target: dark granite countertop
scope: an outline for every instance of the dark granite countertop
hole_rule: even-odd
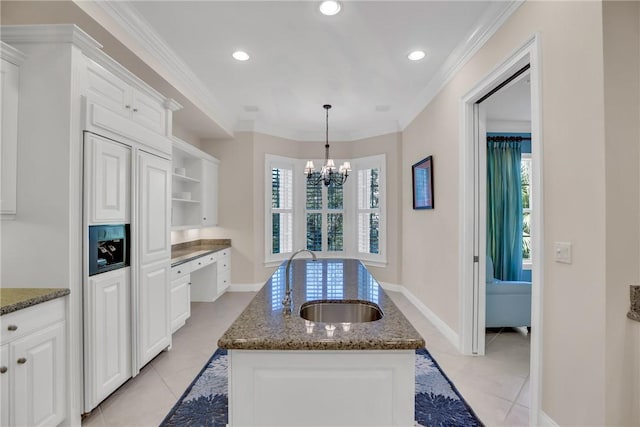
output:
[[[291,267],[293,308],[292,315],[283,316],[281,303],[285,289],[285,262],[282,263],[246,308],[218,341],[218,347],[229,349],[267,350],[386,350],[417,349],[425,346],[424,340],[386,294],[360,261],[352,259],[319,259],[315,262],[305,259],[295,259]],[[382,319],[372,322],[350,324],[348,330],[344,330],[342,324],[336,324],[332,337],[326,329],[327,323],[317,323],[312,326],[299,316],[300,305],[310,300],[364,300],[377,304],[385,314]]]
[[[630,309],[627,314],[627,318],[640,322],[640,285],[630,285]]]
[[[13,312],[41,303],[68,295],[71,291],[66,288],[0,288],[0,315],[4,315]]]
[[[200,240],[172,245],[171,256],[171,265],[172,267],[183,264],[208,254],[230,248],[232,243],[227,239],[210,239],[208,240]]]

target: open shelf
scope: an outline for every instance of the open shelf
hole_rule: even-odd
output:
[[[195,183],[199,183],[202,182],[198,179],[193,178],[183,175],[175,174],[175,173],[171,176],[173,176],[173,178],[181,181]]]
[[[185,199],[176,198],[172,198],[173,203],[174,202],[189,203],[200,203],[200,201],[199,200]]]

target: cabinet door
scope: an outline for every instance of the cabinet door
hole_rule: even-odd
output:
[[[169,281],[170,267],[170,260],[141,267],[141,276],[139,285],[138,359],[140,368],[154,358],[158,353],[171,344],[170,319],[171,314]]]
[[[170,259],[171,250],[170,235],[171,169],[170,161],[148,153],[140,151],[139,156],[139,208],[140,212],[138,225],[140,232],[140,263],[144,265],[154,262]]]
[[[94,101],[121,115],[129,116],[131,111],[131,88],[123,81],[93,61],[89,61],[89,65],[87,70],[88,88],[88,96]]]
[[[202,160],[202,172],[201,187],[202,193],[201,197],[202,215],[202,226],[216,226],[218,223],[218,166],[216,163],[206,160]]]
[[[165,121],[166,117],[165,110],[161,102],[151,97],[146,95],[135,89],[132,89],[132,120],[153,131],[160,134],[165,134]]]
[[[0,73],[1,122],[0,157],[1,167],[0,192],[0,213],[5,214],[12,215],[16,214],[17,208],[16,198],[17,184],[17,141],[18,119],[18,99],[19,79],[18,72],[19,68],[15,65],[5,60],[1,60]]]
[[[85,387],[89,388],[89,393],[85,395],[85,411],[89,412],[94,408],[105,398],[131,377],[131,338],[130,331],[131,327],[130,302],[130,268],[124,268],[119,270],[98,275],[90,278],[87,290],[89,297],[89,304],[85,321],[85,344],[86,348],[85,357]]]
[[[181,327],[190,316],[190,275],[184,275],[171,282],[171,330],[174,332]]]
[[[9,380],[10,376],[9,365],[9,345],[7,344],[0,347],[0,425],[5,426],[9,426]]]
[[[120,223],[130,223],[129,205],[130,191],[131,149],[123,145],[92,134],[87,133],[85,137],[85,170],[87,186],[87,192],[89,224]]]
[[[65,337],[64,322],[60,322],[44,329],[26,336],[11,343],[13,359],[9,367],[13,372],[13,400],[10,413],[13,418],[13,424],[21,426],[49,426],[59,424],[65,417],[65,410],[64,399],[66,387],[65,381],[66,363],[64,356],[64,347]]]

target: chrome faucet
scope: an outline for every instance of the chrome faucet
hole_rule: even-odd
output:
[[[284,314],[291,314],[292,309],[291,305],[291,295],[290,274],[290,270],[291,264],[294,258],[299,254],[303,252],[307,252],[311,254],[313,261],[317,261],[317,258],[314,252],[306,249],[301,249],[291,255],[291,256],[287,262],[285,272],[285,296],[282,302]]]

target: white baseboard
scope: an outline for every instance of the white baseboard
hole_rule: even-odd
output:
[[[226,290],[226,292],[256,292],[260,290],[265,283],[245,284],[239,284],[231,283]]]
[[[432,324],[443,334],[458,351],[460,351],[460,339],[458,333],[451,328],[438,316],[416,297],[416,296],[403,286],[389,283],[379,283],[383,289],[402,293]]]
[[[538,421],[538,425],[541,427],[559,427],[559,425],[543,411],[542,410],[539,412]]]

